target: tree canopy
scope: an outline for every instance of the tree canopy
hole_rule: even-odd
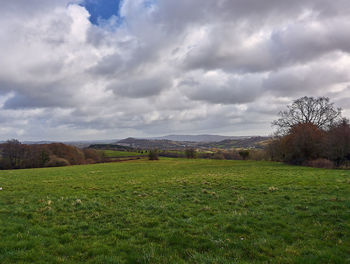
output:
[[[335,108],[333,103],[330,102],[329,98],[325,97],[317,97],[319,98],[309,97],[306,96],[293,101],[293,103],[287,106],[287,110],[281,111],[279,114],[280,118],[272,123],[273,125],[277,127],[277,134],[285,134],[294,126],[298,124],[310,123],[318,127],[318,128],[325,129],[337,121],[341,118],[341,108]]]

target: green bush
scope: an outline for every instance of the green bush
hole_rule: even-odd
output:
[[[249,156],[249,151],[247,150],[242,150],[240,151],[239,152],[240,157],[241,156],[243,160],[246,160]]]
[[[153,149],[155,150],[150,150],[148,156],[150,161],[151,160],[159,160],[159,153],[157,149]]]
[[[187,148],[185,151],[186,158],[191,159],[193,159],[197,157],[197,154],[195,149],[193,148]]]

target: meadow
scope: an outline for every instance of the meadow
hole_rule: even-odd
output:
[[[156,161],[141,160],[125,162],[64,167],[5,171],[0,172],[0,225],[0,263],[350,263],[350,171],[317,169],[313,168],[289,166],[278,163],[247,161],[163,159]]]

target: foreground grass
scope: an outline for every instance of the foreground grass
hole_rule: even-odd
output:
[[[278,163],[258,162],[200,160],[177,160],[165,159],[157,162],[142,161],[82,166],[11,171],[0,171],[0,215],[0,263],[205,263],[350,263],[350,171],[314,169],[310,168],[286,166]]]

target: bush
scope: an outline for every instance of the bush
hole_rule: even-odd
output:
[[[221,152],[217,152],[213,154],[212,159],[220,160],[224,160],[225,158],[224,154]]]
[[[71,165],[66,159],[57,157],[55,156],[50,156],[50,159],[46,165],[48,167],[58,167],[67,166]]]
[[[346,161],[342,163],[339,167],[341,169],[350,169],[350,161]]]
[[[85,163],[90,164],[94,163],[98,163],[103,162],[104,158],[104,153],[105,152],[92,149],[84,148],[83,151],[85,158]]]
[[[275,137],[266,147],[266,152],[269,160],[274,161],[280,161],[278,162],[284,161],[284,155],[282,147],[283,138],[281,137]]]
[[[237,151],[232,151],[228,152],[224,152],[222,153],[225,159],[228,160],[240,160],[242,159],[240,155],[239,155]]]
[[[187,148],[185,151],[186,158],[191,159],[192,159],[196,158],[197,154],[195,149],[193,148]]]
[[[240,151],[239,152],[240,157],[241,156],[243,160],[246,160],[249,156],[249,151],[247,150],[242,150]]]
[[[83,151],[82,151],[76,147],[59,143],[54,143],[46,145],[48,149],[54,156],[59,157],[65,159],[72,165],[76,165],[83,164],[85,161],[84,155]]]
[[[269,160],[269,157],[266,151],[265,150],[261,150],[255,149],[257,150],[251,150],[249,154],[249,156],[251,160],[260,161],[265,160]]]
[[[86,159],[85,162],[85,164],[94,164],[97,162],[95,160],[91,159]]]
[[[325,132],[312,123],[304,123],[293,126],[287,135],[283,137],[277,139],[270,146],[269,152],[275,156],[271,156],[272,160],[280,159],[285,162],[297,165],[301,165],[310,160],[315,160],[324,157],[324,150]]]
[[[148,156],[150,161],[151,160],[159,160],[159,154],[158,150],[154,149],[156,150],[150,150]]]
[[[0,161],[0,170],[5,170],[12,169],[10,160],[7,158],[1,158]]]
[[[104,157],[103,152],[92,149],[86,149],[82,150],[76,147],[59,143],[30,145],[22,144],[17,140],[10,140],[0,145],[0,169],[13,169],[36,168],[48,166],[52,167],[55,166],[62,166],[96,163],[104,161]]]
[[[179,152],[175,151],[161,151],[160,153],[159,151],[159,156],[165,157],[176,158],[184,158],[185,156],[183,152],[177,151]]]
[[[343,118],[339,123],[333,124],[327,132],[326,145],[327,158],[334,161],[335,165],[339,167],[344,165],[348,161],[350,161],[350,127],[349,120]]]
[[[319,168],[323,168],[330,169],[334,168],[334,163],[331,161],[327,159],[319,158],[321,159],[311,160],[313,161],[308,161],[306,165],[312,167]]]

